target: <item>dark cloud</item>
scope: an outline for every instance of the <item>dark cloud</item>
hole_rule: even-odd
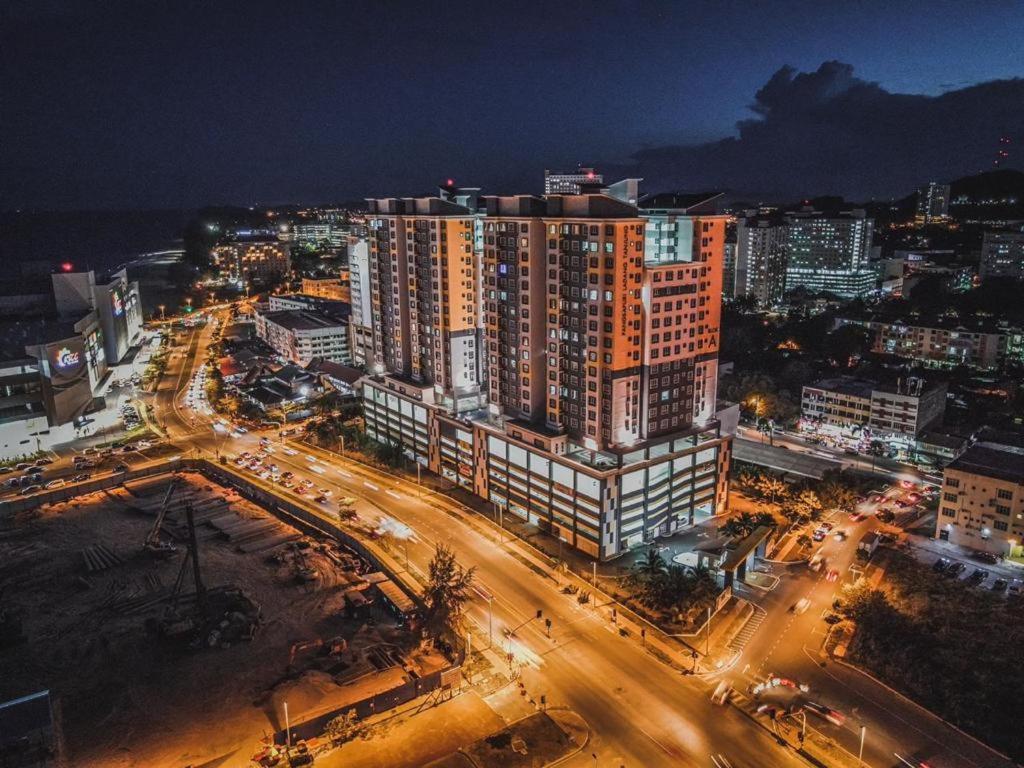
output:
[[[632,163],[609,169],[614,173],[642,176],[648,189],[720,187],[738,193],[778,199],[792,199],[811,194],[840,193],[851,199],[885,198],[902,195],[929,179],[945,180],[991,168],[999,137],[1024,138],[1024,79],[995,80],[932,96],[891,93],[877,84],[855,77],[852,65],[830,60],[811,73],[798,73],[791,67],[781,67],[757,93],[750,107],[755,116],[737,123],[738,136],[703,144],[645,148],[632,155]]]

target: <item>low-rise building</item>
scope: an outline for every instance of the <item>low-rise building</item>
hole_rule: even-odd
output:
[[[346,321],[311,311],[287,309],[256,314],[256,334],[271,346],[286,360],[305,366],[316,356],[351,365],[348,325]]]
[[[913,448],[916,436],[922,433],[926,427],[942,420],[945,409],[947,387],[944,383],[930,383],[920,378],[901,379],[894,384],[885,384],[847,377],[836,377],[803,387],[800,431],[826,438],[838,445],[866,450],[872,440],[882,441],[893,447],[908,451]]]
[[[338,277],[302,278],[301,293],[308,296],[339,301],[350,302],[351,297],[347,270],[344,277]]]
[[[872,343],[871,351],[880,354],[889,354],[919,362],[929,367],[948,368],[964,365],[984,370],[993,370],[999,366],[1006,354],[1006,335],[998,328],[983,326],[968,327],[964,324],[913,324],[897,319],[875,318],[863,319],[837,318],[836,326],[853,323],[865,327],[871,335]]]
[[[1007,557],[1021,557],[1024,538],[1024,446],[988,440],[982,439],[945,468],[934,538],[947,540],[951,543]]]
[[[273,372],[261,372],[235,387],[237,392],[244,398],[265,412],[280,409],[286,410],[286,418],[301,418],[309,415],[309,410],[303,408],[304,404],[323,389],[319,375],[295,365],[286,365]]]

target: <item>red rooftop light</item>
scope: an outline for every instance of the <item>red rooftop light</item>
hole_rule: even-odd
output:
[[[73,264],[70,262],[64,262],[60,265],[62,272],[71,272],[73,269]]]

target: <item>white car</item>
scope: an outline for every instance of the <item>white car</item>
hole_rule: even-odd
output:
[[[298,451],[296,451],[287,447],[282,449],[282,450],[285,454],[289,456],[293,456],[298,455]]]
[[[58,478],[48,482],[44,485],[45,489],[52,489],[61,487],[66,485],[66,480],[62,478]]]

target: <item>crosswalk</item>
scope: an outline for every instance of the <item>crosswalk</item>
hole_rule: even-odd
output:
[[[754,612],[741,629],[730,642],[728,646],[730,650],[738,652],[742,651],[746,645],[766,618],[766,611],[758,605],[751,603]]]

